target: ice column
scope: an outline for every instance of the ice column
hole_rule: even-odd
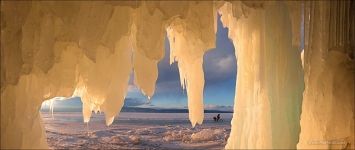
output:
[[[300,56],[300,52],[297,47],[292,45],[292,26],[288,8],[286,3],[282,2],[234,2],[230,3],[226,3],[219,9],[222,16],[222,23],[229,28],[229,37],[231,38],[236,49],[238,72],[236,84],[236,93],[234,107],[234,112],[230,137],[226,146],[227,149],[266,148],[296,148],[300,129],[299,120],[303,88],[303,75]]]
[[[305,47],[304,54],[305,90],[303,94],[304,98],[302,103],[301,128],[300,139],[297,148],[316,149],[326,149],[330,148],[339,149],[355,149],[354,132],[354,83],[355,85],[354,76],[355,36],[354,7],[355,3],[352,1],[311,1],[305,3]]]

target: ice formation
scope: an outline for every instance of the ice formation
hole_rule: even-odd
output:
[[[170,56],[170,64],[177,60],[178,64],[181,84],[182,87],[187,89],[189,116],[192,126],[196,126],[196,123],[202,124],[204,114],[203,107],[204,109],[203,100],[204,78],[204,74],[202,65],[204,52],[209,49],[214,47],[215,39],[215,27],[213,23],[216,17],[214,14],[212,5],[205,3],[195,5],[190,5],[188,13],[184,19],[175,19],[168,28],[167,31],[170,44],[171,51]]]
[[[354,108],[355,98],[354,93],[355,89],[354,85],[355,59],[355,3],[352,1],[336,1],[324,2],[319,1],[315,2],[305,2],[305,39],[304,62],[304,74],[305,90],[303,94],[302,113],[300,122],[301,128],[300,139],[297,148],[302,149],[306,148],[309,149],[355,149],[354,128],[354,122],[355,116]]]
[[[53,1],[1,1],[1,148],[48,148],[39,111],[41,105],[44,100],[60,96],[66,97],[80,96],[83,103],[84,122],[89,122],[92,111],[105,112],[107,126],[111,124],[123,105],[130,73],[134,71],[135,83],[148,98],[153,96],[158,75],[157,63],[164,57],[163,42],[165,35],[169,37],[171,51],[170,62],[178,62],[181,86],[187,89],[189,116],[192,126],[203,123],[203,100],[204,74],[202,66],[204,53],[215,45],[216,17],[217,10],[222,16],[222,22],[229,30],[229,37],[233,42],[237,59],[238,70],[232,130],[226,148],[337,148],[355,148],[354,134],[354,31],[354,1],[313,1],[275,2],[235,1],[229,2],[199,1],[103,1],[83,2]],[[305,42],[303,61],[301,59],[301,40]],[[341,140],[344,144],[333,144]],[[300,28],[304,26],[304,36]]]
[[[254,7],[250,7],[240,2],[234,2],[233,5],[228,3],[221,7],[220,11],[222,15],[222,23],[229,28],[229,36],[236,47],[236,53],[238,69],[234,110],[234,116],[232,122],[232,130],[226,149],[239,148],[243,149],[250,148],[296,148],[300,129],[299,120],[303,88],[303,76],[300,56],[296,46],[292,45],[292,32],[291,21],[287,6],[287,4],[282,2],[258,3]]]

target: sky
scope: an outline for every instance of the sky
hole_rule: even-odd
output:
[[[211,49],[205,53],[203,65],[205,78],[204,97],[205,109],[226,110],[232,110],[234,99],[236,74],[237,70],[236,61],[234,53],[234,47],[228,36],[228,29],[224,28],[220,20],[220,16],[218,16],[217,23],[216,44],[216,48]],[[165,58],[159,62],[158,67],[159,72],[154,96],[152,97],[150,101],[146,98],[134,84],[134,78],[132,73],[130,80],[124,106],[139,107],[168,108],[187,108],[187,98],[186,91],[182,89],[180,84],[178,67],[176,62],[171,65],[169,63],[169,59],[170,51],[168,38],[166,36],[165,41]],[[80,98],[71,98],[71,100],[55,102],[55,107],[81,107],[81,103]]]

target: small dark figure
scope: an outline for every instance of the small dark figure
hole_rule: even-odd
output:
[[[214,121],[217,122],[220,120],[220,114],[219,114],[215,117],[213,117]]]

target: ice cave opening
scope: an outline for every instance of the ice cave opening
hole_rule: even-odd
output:
[[[115,117],[121,110],[128,88],[130,73],[134,75],[136,85],[146,98],[152,98],[156,90],[156,84],[158,77],[158,64],[164,57],[164,38],[169,38],[170,55],[168,63],[177,65],[180,87],[186,90],[188,115],[189,121],[193,127],[203,123],[206,118],[204,114],[204,89],[205,85],[204,62],[204,55],[216,46],[217,14],[219,12],[223,26],[228,28],[228,36],[235,48],[235,58],[238,69],[235,85],[234,107],[231,131],[225,149],[295,149],[317,149],[336,148],[353,149],[355,145],[354,132],[354,104],[355,12],[355,2],[349,0],[324,1],[137,1],[1,1],[1,148],[48,148],[45,132],[39,111],[44,100],[60,96],[66,97],[77,96],[81,97],[83,105],[83,122],[89,122],[93,111],[102,111],[105,118],[105,125],[111,125]],[[204,135],[213,131],[204,131],[198,135]],[[131,137],[132,141],[137,141],[137,137]],[[302,54],[299,47],[304,47]]]
[[[116,148],[149,148],[200,148],[211,142],[214,148],[223,148],[229,136],[231,125],[230,125],[233,109],[233,103],[237,70],[233,43],[228,39],[228,29],[223,27],[220,14],[217,14],[216,48],[211,49],[205,54],[203,64],[205,78],[204,97],[204,117],[203,125],[191,127],[186,110],[187,100],[186,92],[179,85],[179,72],[177,63],[169,64],[170,48],[170,43],[168,37],[165,38],[164,48],[165,50],[165,56],[158,64],[158,76],[156,84],[156,88],[154,96],[149,99],[141,93],[140,89],[135,84],[133,72],[131,73],[128,85],[128,89],[121,112],[116,115],[113,123],[109,126],[105,126],[104,112],[93,112],[90,118],[90,122],[84,123],[82,112],[82,101],[80,97],[64,98],[66,97],[57,97],[43,101],[40,111],[46,133],[48,147],[53,148],[107,148],[111,149]],[[222,117],[218,122],[212,118],[218,114]],[[145,133],[150,133],[156,136],[150,135],[148,139]],[[135,125],[134,129],[128,127]],[[175,131],[170,131],[171,126]],[[118,130],[123,132],[116,132]]]

